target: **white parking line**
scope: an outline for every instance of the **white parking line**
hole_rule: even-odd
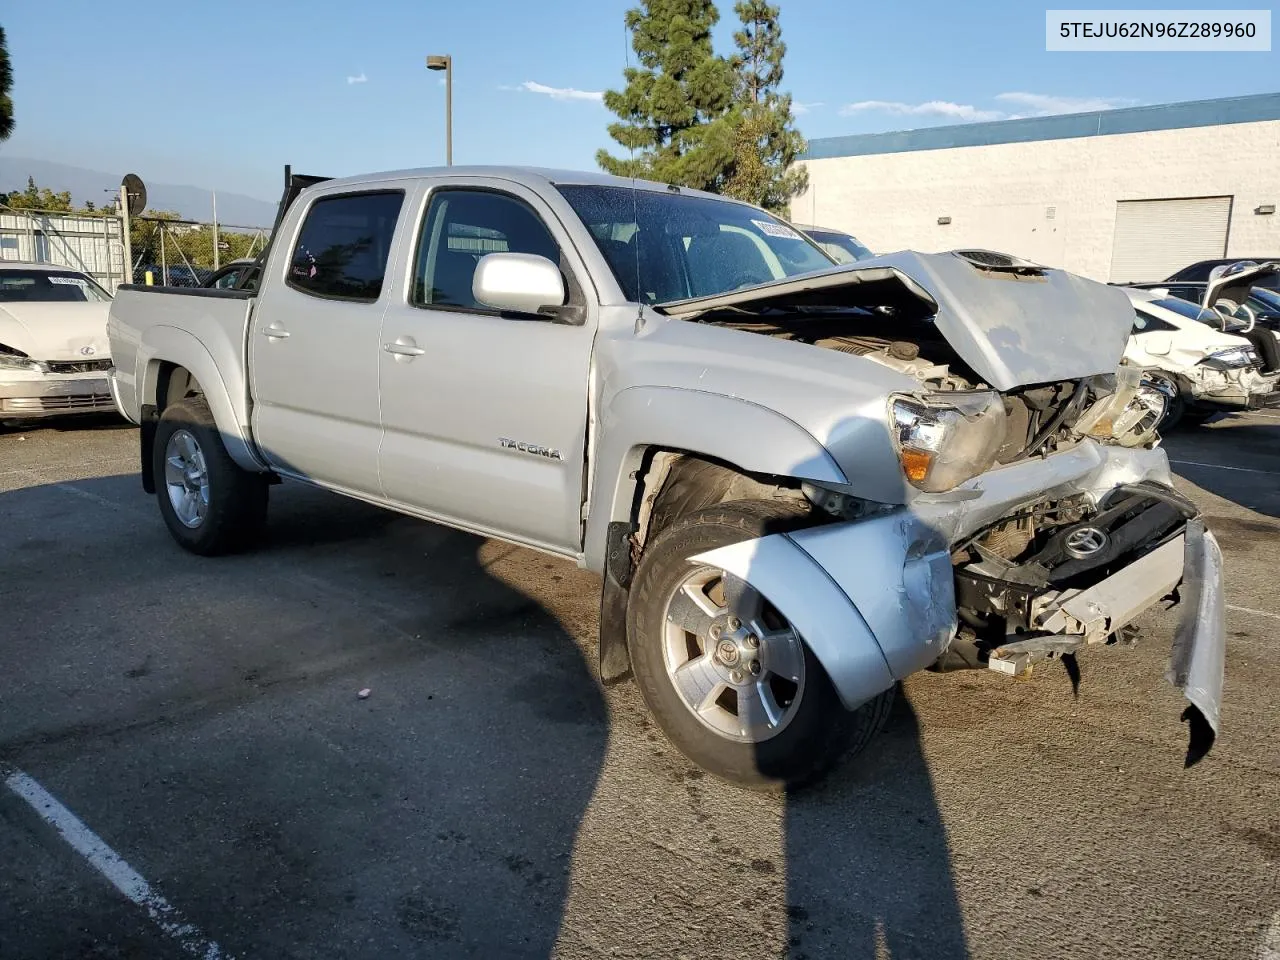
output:
[[[218,944],[204,937],[196,927],[186,921],[171,904],[152,889],[148,883],[102,840],[31,777],[19,770],[6,777],[5,784],[15,794],[23,799],[124,896],[143,909],[164,933],[175,940],[189,955],[207,960],[230,960],[230,955],[224,952]]]
[[[1169,462],[1176,465],[1184,465],[1217,469],[1238,472],[1254,473],[1268,475],[1280,475],[1280,471],[1238,467],[1221,464],[1209,463],[1194,461],[1177,460],[1171,459]]]
[[[1274,613],[1267,611],[1235,605],[1227,604],[1226,608],[1233,611],[1246,613],[1270,619],[1280,620],[1280,614]]]

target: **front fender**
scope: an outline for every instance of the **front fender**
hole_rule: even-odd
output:
[[[603,570],[608,524],[629,520],[644,451],[654,446],[719,459],[747,472],[845,484],[846,476],[821,442],[793,421],[772,410],[744,399],[707,392],[673,387],[632,387],[619,392],[602,412],[597,433],[601,440],[593,458],[587,530],[584,547],[584,567],[598,571]]]
[[[248,425],[238,416],[235,402],[215,359],[202,342],[181,328],[158,324],[147,329],[138,350],[138,395],[141,405],[159,406],[163,399],[158,397],[160,370],[165,362],[185,368],[200,385],[228,453],[237,464],[247,470],[261,472],[267,467],[259,460],[250,440]]]
[[[852,710],[894,683],[938,660],[958,628],[952,571],[946,536],[908,511],[901,509],[860,521],[828,525],[746,541],[692,557],[689,561],[723,568],[761,591],[795,627],[831,678],[844,705]]]

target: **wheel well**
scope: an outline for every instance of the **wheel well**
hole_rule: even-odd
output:
[[[203,395],[203,390],[195,377],[184,367],[168,362],[162,362],[157,379],[156,402],[156,413],[157,417],[167,407],[185,398]]]
[[[632,574],[646,545],[656,534],[687,514],[733,500],[782,500],[808,502],[796,479],[752,474],[728,462],[692,452],[652,447],[645,451],[636,474],[636,484],[627,520],[609,523],[601,601],[599,640],[600,678],[606,683],[618,682],[631,673],[625,626]]]
[[[143,489],[150,495],[156,492],[151,466],[157,425],[161,414],[167,407],[185,398],[204,395],[198,382],[187,369],[173,363],[162,361],[157,372],[155,392],[152,403],[144,403],[141,408],[140,439],[140,465]]]
[[[647,543],[662,530],[688,514],[722,503],[737,500],[783,500],[807,502],[797,479],[748,473],[731,463],[701,454],[655,448],[647,452],[644,458],[632,506],[633,538],[633,557],[637,559]]]

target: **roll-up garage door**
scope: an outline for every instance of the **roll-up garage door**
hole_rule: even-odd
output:
[[[1222,258],[1225,254],[1232,199],[1228,196],[1206,198],[1120,201],[1117,206],[1110,279],[1114,282],[1162,281],[1181,268],[1200,260]]]

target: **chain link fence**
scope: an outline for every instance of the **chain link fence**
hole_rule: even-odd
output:
[[[236,261],[254,258],[264,249],[270,234],[269,229],[163,217],[152,217],[145,214],[130,219],[131,244],[133,261],[132,278],[133,283],[175,286],[201,286],[220,269]]]

